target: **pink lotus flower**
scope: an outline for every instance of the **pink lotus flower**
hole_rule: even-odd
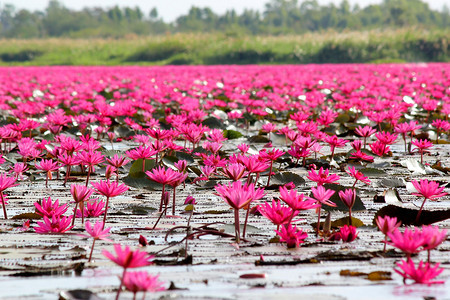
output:
[[[429,148],[433,147],[433,143],[428,140],[424,140],[420,139],[422,140],[416,140],[412,141],[412,145],[416,146],[418,152],[420,153],[421,157],[421,164],[423,164],[423,154],[429,152],[428,149],[431,149]]]
[[[280,199],[284,202],[295,211],[306,210],[314,208],[320,207],[320,205],[315,203],[317,202],[316,201],[307,197],[303,194],[297,193],[297,190],[293,189],[292,190],[288,190],[285,186],[283,186],[279,188],[280,195]]]
[[[245,173],[246,169],[245,168],[242,164],[237,163],[233,163],[221,169],[223,170],[221,171],[225,176],[234,181],[237,181],[242,178]]]
[[[384,144],[379,141],[377,141],[369,145],[370,147],[372,152],[376,155],[382,157],[388,153],[389,153],[390,149],[390,147],[385,144]]]
[[[61,163],[61,164],[66,166],[66,172],[65,179],[63,185],[65,186],[66,183],[70,176],[71,168],[72,166],[77,165],[81,163],[81,160],[76,156],[72,154],[72,155],[66,154],[68,153],[64,153],[60,155],[58,155],[58,159]]]
[[[432,181],[428,182],[427,178],[422,180],[418,181],[413,180],[412,183],[417,192],[418,193],[412,193],[412,195],[421,196],[425,197],[424,198],[423,202],[418,212],[415,222],[419,220],[422,210],[427,199],[432,200],[445,196],[447,193],[443,191],[445,187],[439,187],[439,183]]]
[[[236,181],[227,186],[219,184],[214,187],[218,193],[218,195],[234,209],[235,217],[235,224],[236,242],[239,243],[240,239],[239,209],[240,209],[248,205],[251,201],[261,199],[264,195],[264,189],[260,188],[256,189],[255,188],[254,184],[247,185],[249,184],[242,185],[241,181]]]
[[[320,228],[320,224],[321,208],[323,204],[333,207],[337,207],[335,203],[329,200],[331,197],[335,192],[335,191],[326,189],[322,186],[316,186],[318,187],[313,187],[312,186],[311,191],[313,195],[313,199],[317,201],[318,206],[316,210],[318,214],[318,220],[316,230],[317,234],[319,234]]]
[[[95,171],[94,166],[99,164],[103,162],[104,161],[104,157],[101,152],[92,150],[88,151],[78,152],[77,156],[81,161],[82,164],[88,166],[88,172],[85,185],[88,186],[88,184],[91,173]]]
[[[5,197],[4,199],[3,191],[11,187],[17,186],[19,185],[15,183],[17,179],[18,178],[12,177],[8,177],[7,174],[3,173],[1,174],[0,175],[0,197],[1,203],[3,208],[4,218],[7,219],[6,202]]]
[[[356,232],[356,227],[350,225],[343,225],[345,226],[341,227],[339,231],[332,234],[329,238],[329,240],[334,241],[338,241],[342,240],[344,242],[351,242],[355,240],[358,234],[357,230]]]
[[[358,126],[355,130],[356,134],[364,138],[364,148],[366,148],[366,139],[372,135],[376,132],[376,129],[374,129],[369,126],[363,126],[365,127]]]
[[[85,201],[93,194],[94,190],[85,186],[73,184],[71,187],[70,191],[75,202],[74,215],[72,221],[72,225],[74,225],[75,218],[76,216],[77,206],[79,205],[81,210],[82,222],[83,224],[84,222],[84,201]]]
[[[433,226],[429,225],[431,226],[423,226],[422,228],[423,244],[423,250],[427,250],[428,252],[428,263],[430,263],[430,258],[431,250],[436,248],[439,245],[445,240],[447,236],[447,232],[445,229],[441,230],[440,230],[438,226]]]
[[[308,172],[307,178],[317,183],[318,186],[322,185],[326,183],[333,183],[339,180],[340,179],[339,175],[335,174],[333,174],[329,175],[329,171],[328,169],[324,170],[322,166],[316,173],[316,170],[312,169]]]
[[[348,167],[348,171],[346,171],[347,173],[348,174],[354,178],[355,178],[355,181],[352,187],[356,187],[355,186],[358,181],[361,181],[367,184],[370,184],[371,182],[369,178],[365,176],[364,175],[364,174],[357,170],[356,169],[355,167]]]
[[[60,166],[58,162],[53,162],[53,160],[49,159],[48,160],[44,159],[42,159],[41,162],[35,165],[36,169],[42,170],[46,172],[46,187],[48,187],[48,182],[49,178],[51,181],[52,177],[52,172],[55,171],[59,170]]]
[[[35,201],[34,205],[36,208],[36,213],[42,216],[47,216],[45,217],[51,218],[54,216],[61,216],[67,211],[68,207],[68,205],[66,204],[59,206],[59,199],[55,200],[52,204],[52,200],[49,196],[46,200],[45,197],[42,201],[42,205]]]
[[[292,218],[296,216],[300,211],[294,211],[288,206],[281,205],[281,202],[272,200],[272,206],[267,202],[263,204],[258,206],[258,211],[264,216],[270,220],[273,224],[277,225],[277,230],[279,230],[279,226],[284,224],[288,224],[291,222]]]
[[[70,226],[71,220],[72,220],[72,216],[68,217],[63,216],[59,216],[53,215],[50,220],[47,216],[43,216],[43,218],[44,222],[37,222],[38,226],[34,228],[37,233],[63,233],[73,228],[73,226]]]
[[[110,165],[115,168],[117,170],[130,162],[127,158],[123,156],[119,156],[118,154],[116,154],[111,158],[106,158],[106,160],[108,163]],[[117,173],[117,181],[119,180],[118,171]]]
[[[406,228],[403,233],[396,229],[392,232],[387,234],[391,241],[389,244],[399,249],[407,255],[408,259],[412,254],[417,253],[422,250],[421,248],[424,244],[424,237],[421,232],[418,228],[410,229]]]
[[[104,223],[97,221],[93,226],[88,220],[85,225],[85,228],[86,232],[90,235],[82,235],[86,237],[91,237],[93,238],[93,242],[90,253],[89,257],[88,262],[90,262],[92,257],[93,252],[96,239],[97,240],[103,240],[111,242],[113,241],[109,239],[106,237],[110,236],[110,232],[111,228],[102,229]]]
[[[372,162],[374,161],[374,157],[367,154],[359,150],[357,151],[352,153],[350,157],[350,159],[354,159],[360,161],[365,161]]]
[[[118,300],[123,284],[123,279],[125,278],[127,269],[130,268],[136,268],[150,265],[153,258],[153,256],[149,255],[145,252],[139,250],[131,251],[127,245],[123,250],[120,244],[114,244],[114,249],[116,253],[116,256],[109,252],[105,250],[102,252],[104,256],[111,260],[115,263],[123,268],[122,279],[118,291],[116,295],[116,300]]]
[[[269,160],[270,162],[270,166],[268,180],[266,186],[267,187],[269,186],[272,173],[273,165],[274,162],[279,158],[285,154],[285,152],[278,149],[274,149],[272,150],[267,152],[265,151],[260,151],[259,156],[263,159]]]
[[[179,176],[180,173],[175,171],[171,169],[170,168],[166,169],[163,167],[158,167],[144,173],[152,180],[158,183],[162,184],[162,191],[160,204],[159,211],[160,212],[162,211],[163,201],[163,197],[165,193],[165,187],[167,184],[171,184],[173,180],[178,180]]]
[[[392,233],[396,228],[400,227],[401,223],[402,222],[397,222],[397,218],[395,217],[384,216],[386,217],[377,216],[376,223],[380,231],[385,235],[383,252],[386,252],[387,236],[388,233]]]
[[[331,136],[326,136],[325,138],[325,142],[329,144],[331,152],[330,161],[333,161],[334,154],[335,150],[335,148],[340,148],[345,146],[348,141],[349,140],[340,139],[335,135]]]
[[[403,279],[404,284],[406,284],[406,280],[410,279],[414,281],[414,283],[423,284],[441,284],[445,281],[431,281],[440,274],[441,274],[444,269],[439,267],[439,262],[433,268],[429,263],[425,263],[422,261],[420,261],[417,267],[412,260],[408,257],[407,261],[403,260],[397,264],[398,269],[394,269],[394,271],[401,275]]]
[[[352,221],[351,210],[356,200],[356,191],[353,189],[347,189],[344,191],[339,191],[339,196],[342,201],[349,209],[349,225],[352,225]]]
[[[92,184],[97,191],[97,193],[105,196],[106,197],[106,201],[105,210],[103,221],[103,226],[104,228],[106,222],[107,212],[109,205],[109,200],[111,197],[115,197],[125,192],[130,188],[124,184],[119,185],[117,182],[103,181],[102,179],[100,182],[96,182],[92,183]]]
[[[138,271],[136,272],[127,272],[123,280],[123,284],[127,290],[133,293],[135,299],[137,293],[141,291],[144,292],[144,299],[145,297],[145,292],[149,291],[152,292],[162,291],[165,290],[164,283],[159,281],[159,275],[153,276],[149,274],[145,271]]]
[[[96,199],[88,200],[86,203],[86,207],[84,210],[84,217],[91,218],[101,216],[106,211],[103,209],[105,206],[105,202],[103,201],[98,201],[98,198],[94,198]],[[76,217],[82,217],[82,215],[81,210],[77,209]]]
[[[282,226],[280,231],[276,230],[275,232],[280,236],[280,241],[282,242],[286,242],[287,244],[287,248],[298,248],[301,243],[304,243],[304,241],[307,237],[307,233],[303,232],[303,230],[299,228],[296,227],[298,226],[293,226],[290,224],[286,225],[288,226]]]

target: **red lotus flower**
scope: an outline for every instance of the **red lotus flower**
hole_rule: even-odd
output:
[[[339,180],[340,179],[339,175],[335,174],[333,174],[329,175],[329,171],[328,169],[324,170],[322,166],[316,173],[316,170],[312,169],[308,172],[307,178],[317,183],[318,186],[322,185],[326,183],[333,183]]]
[[[286,242],[287,244],[287,248],[298,248],[301,243],[304,243],[304,241],[307,237],[307,233],[303,232],[303,230],[299,228],[296,227],[298,226],[293,226],[290,224],[286,225],[288,226],[282,226],[280,231],[275,231],[280,237],[280,241],[282,242]]]
[[[47,159],[42,159],[39,163],[35,165],[36,169],[42,170],[46,172],[46,187],[48,187],[48,182],[49,178],[51,181],[52,177],[52,172],[55,171],[59,170],[60,166],[58,162],[54,162],[54,161],[50,159],[46,160]]]
[[[254,184],[246,184],[242,185],[241,181],[236,181],[227,186],[219,184],[214,187],[218,193],[217,195],[227,202],[234,210],[235,214],[235,226],[236,240],[238,244],[240,240],[239,208],[240,209],[244,207],[248,205],[251,201],[255,200],[260,199],[264,196],[264,189],[260,188],[256,189],[255,188]]]
[[[418,228],[410,229],[406,228],[403,233],[396,229],[392,232],[387,234],[391,241],[387,243],[399,249],[405,253],[409,258],[412,254],[417,253],[422,250],[421,248],[424,244],[424,237],[421,232]]]
[[[402,222],[397,222],[397,218],[395,217],[384,216],[386,217],[377,216],[376,223],[381,232],[385,235],[383,252],[387,251],[386,250],[387,239],[387,235],[388,233],[392,233],[396,228],[400,227],[401,223]]]
[[[123,279],[125,278],[127,269],[130,268],[136,268],[150,265],[153,258],[153,256],[149,255],[145,252],[139,250],[131,251],[127,245],[123,250],[121,244],[114,244],[114,249],[116,253],[116,256],[109,252],[103,249],[103,255],[110,259],[115,263],[123,268],[122,279],[118,291],[116,295],[116,300],[118,300],[123,284]]]
[[[356,200],[356,194],[355,190],[351,189],[347,189],[344,191],[339,191],[339,196],[342,201],[349,209],[349,225],[352,225],[352,221],[351,210]]]
[[[293,217],[295,217],[300,211],[294,211],[288,206],[281,205],[281,202],[273,200],[271,206],[269,202],[258,206],[258,211],[264,216],[270,220],[273,224],[277,225],[277,230],[279,230],[279,226],[281,225],[290,223]]]
[[[412,145],[416,146],[418,152],[420,153],[421,157],[421,163],[423,163],[423,154],[429,152],[428,149],[431,149],[429,148],[433,147],[433,143],[428,140],[424,140],[420,139],[421,140],[416,140],[412,141]]]
[[[16,177],[8,177],[7,174],[3,173],[1,174],[0,175],[0,200],[3,208],[4,218],[7,219],[6,202],[5,197],[4,199],[3,191],[11,187],[17,186],[19,185],[15,183],[17,179]]]
[[[98,201],[98,198],[94,198],[96,199],[88,200],[86,203],[86,207],[84,210],[84,217],[90,218],[97,217],[103,214],[104,214],[105,210],[103,209],[105,206],[105,202],[103,201]],[[76,217],[81,217],[82,215],[81,210],[77,209]]]
[[[64,214],[67,210],[69,205],[65,204],[59,206],[59,201],[57,198],[52,204],[52,200],[50,196],[46,200],[45,197],[42,201],[42,205],[35,201],[34,205],[36,209],[37,214],[51,218],[54,216],[60,216]]]
[[[242,178],[245,173],[246,169],[242,164],[237,163],[233,163],[221,169],[223,170],[221,171],[225,176],[234,181],[237,181]]]
[[[159,280],[159,275],[153,276],[144,271],[139,271],[135,272],[127,272],[123,280],[123,284],[127,290],[133,293],[135,299],[137,292],[145,292],[149,291],[153,292],[165,290],[164,283]]]
[[[445,281],[431,281],[440,274],[441,274],[444,269],[439,267],[439,262],[433,268],[429,263],[425,263],[422,261],[420,261],[417,267],[412,260],[408,257],[407,261],[403,260],[395,265],[400,269],[395,269],[393,270],[403,277],[404,284],[406,284],[406,280],[410,279],[414,281],[414,283],[423,284],[441,284]]]
[[[422,180],[418,181],[413,180],[412,183],[414,187],[417,191],[417,193],[412,193],[412,195],[420,196],[424,196],[424,200],[418,212],[415,222],[419,220],[421,213],[422,210],[427,199],[432,200],[434,200],[443,196],[447,195],[447,193],[443,191],[445,187],[439,187],[439,183],[432,181],[428,182],[427,178]]]
[[[90,253],[88,261],[89,262],[91,261],[92,255],[94,249],[95,241],[98,240],[103,240],[111,242],[113,241],[109,239],[106,237],[110,236],[110,232],[111,228],[109,228],[103,229],[103,223],[99,221],[97,221],[93,226],[88,220],[85,225],[85,228],[86,232],[90,235],[84,235],[82,236],[88,237],[92,237],[93,239],[93,244],[92,244]]]
[[[284,202],[295,211],[312,209],[321,206],[318,204],[316,204],[316,201],[307,197],[302,194],[296,192],[298,191],[294,189],[290,190],[288,189],[284,186],[283,186],[279,188],[280,195],[280,199]]]
[[[70,191],[76,204],[75,203],[74,215],[72,221],[72,225],[74,225],[75,218],[76,216],[77,206],[79,205],[81,210],[82,222],[83,224],[84,222],[84,201],[85,201],[93,194],[94,190],[83,185],[72,184]]]
[[[344,225],[344,226],[340,228],[338,232],[333,233],[329,238],[329,240],[334,241],[338,241],[342,240],[344,242],[351,242],[355,240],[358,234],[357,230],[356,232],[356,227],[350,225]]]
[[[43,218],[44,222],[37,222],[38,226],[34,228],[37,233],[63,233],[73,228],[73,226],[70,226],[71,220],[72,220],[72,216],[68,217],[63,216],[59,216],[53,215],[50,220],[47,216],[43,216]]]
[[[364,174],[357,170],[356,169],[355,167],[348,167],[348,171],[345,171],[354,178],[355,178],[355,181],[352,187],[356,187],[355,186],[358,181],[361,181],[367,184],[370,184],[371,182],[369,178],[365,176],[364,175]]]
[[[97,193],[101,194],[105,196],[107,200],[106,201],[104,217],[103,222],[103,228],[106,222],[107,212],[109,205],[109,200],[111,197],[115,197],[125,192],[130,188],[124,184],[119,185],[117,182],[110,182],[109,180],[105,181],[101,180],[100,182],[96,182],[92,183],[92,184],[97,191]]]

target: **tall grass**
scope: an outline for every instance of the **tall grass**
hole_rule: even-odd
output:
[[[407,29],[336,33],[332,31],[291,36],[247,36],[219,34],[182,34],[142,37],[131,36],[126,39],[64,39],[0,40],[0,65],[128,65],[132,64],[153,65],[176,64],[259,64],[335,63],[342,62],[350,63],[402,61],[406,62],[429,61],[450,61],[449,46],[450,29],[429,31],[418,28]]]

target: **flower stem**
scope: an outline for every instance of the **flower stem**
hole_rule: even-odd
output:
[[[245,238],[246,232],[246,230],[248,219],[249,214],[250,210],[250,204],[248,204],[246,215],[244,225],[243,232],[243,236],[241,237]]]
[[[78,203],[77,201],[74,209],[74,214],[72,220],[72,226],[74,226],[74,222],[75,222],[76,215],[78,204]]]
[[[93,241],[89,257],[88,262],[90,262],[92,257],[93,252],[96,239],[95,237],[93,240]]]
[[[266,187],[267,187],[269,186],[272,173],[273,165],[273,161],[271,161],[271,163],[269,173],[268,179]]]
[[[105,210],[104,214],[103,223],[102,230],[104,229],[106,221],[107,213],[109,205],[109,198],[108,196],[106,202],[105,206]]]
[[[165,184],[163,184],[161,198],[159,210],[160,213],[162,210],[162,208],[164,200],[165,186]]]
[[[415,220],[414,223],[417,223],[419,221],[421,213],[423,209],[425,203],[427,199],[428,198],[424,198],[424,200],[419,210]]]
[[[316,231],[316,236],[318,236],[320,231],[320,223],[321,211],[321,207],[318,207],[318,219]]]
[[[6,205],[4,199],[3,192],[0,192],[1,203],[3,208],[4,218],[7,219],[8,219],[7,216]]]
[[[235,217],[235,235],[236,241],[239,245],[240,239],[240,232],[239,215],[239,211],[236,207],[234,211]]]
[[[122,275],[121,281],[117,292],[115,300],[118,300],[120,295],[123,284],[124,278],[126,274],[126,268],[124,268]]]

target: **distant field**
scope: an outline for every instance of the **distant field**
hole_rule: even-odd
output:
[[[427,31],[415,28],[395,30],[335,33],[337,32],[314,33],[292,36],[242,36],[218,34],[181,34],[161,36],[141,37],[133,36],[127,39],[45,39],[23,40],[0,40],[0,65],[121,65],[212,64],[290,64],[313,63],[350,63],[379,62],[422,62],[435,61],[446,62],[450,61],[449,42],[450,30]]]

